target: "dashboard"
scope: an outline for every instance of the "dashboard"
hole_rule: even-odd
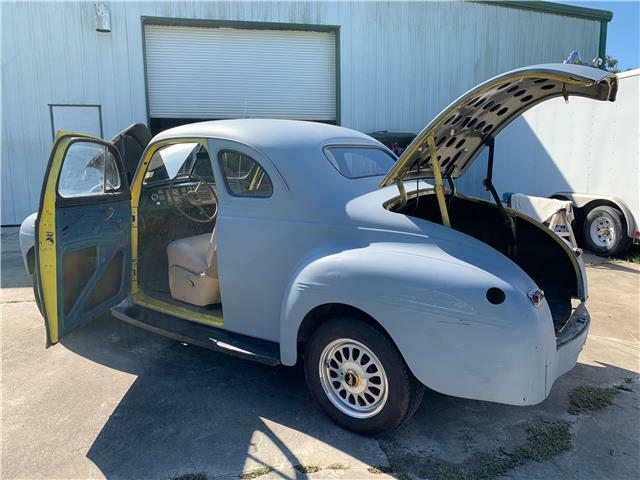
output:
[[[198,182],[175,184],[172,189],[169,185],[154,187],[146,186],[143,191],[143,197],[146,203],[160,208],[174,205],[174,199],[182,198],[183,199],[189,198],[189,202],[195,205],[207,205],[215,203],[215,199],[210,189],[206,185],[202,185],[196,190]],[[215,191],[215,184],[210,185]]]

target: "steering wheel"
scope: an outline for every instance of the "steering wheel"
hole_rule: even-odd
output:
[[[172,203],[181,214],[192,221],[199,223],[208,223],[213,221],[217,217],[218,211],[218,198],[214,188],[211,184],[198,175],[188,172],[184,172],[177,175],[171,180],[169,188],[169,195]],[[182,180],[188,180],[194,182],[199,182],[194,186],[189,186],[186,193],[182,193],[178,196],[174,196],[175,194],[174,183]],[[200,201],[200,195],[199,193],[201,188],[207,188],[211,194],[211,198],[214,200],[213,204],[207,205],[202,205]],[[182,206],[196,207],[203,217],[198,218],[186,213]],[[212,210],[209,213],[207,207]]]

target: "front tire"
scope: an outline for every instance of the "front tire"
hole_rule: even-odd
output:
[[[398,428],[414,414],[423,398],[424,386],[412,375],[396,347],[382,332],[363,321],[355,318],[339,317],[328,321],[320,326],[307,345],[305,356],[305,376],[309,390],[320,406],[334,422],[344,428],[363,435],[378,435]]]
[[[631,240],[626,233],[626,224],[622,212],[614,208],[606,206],[601,206],[591,209],[586,216],[583,226],[583,237],[588,248],[600,256],[618,256],[624,254],[631,244]]]

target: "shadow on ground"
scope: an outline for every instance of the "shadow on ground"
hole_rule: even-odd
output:
[[[18,242],[19,228],[2,228],[2,232],[0,238],[2,244],[1,253],[1,261],[2,267],[0,273],[0,284],[3,289],[8,288],[17,288],[32,287],[31,277],[26,274]]]
[[[377,440],[358,436],[336,427],[312,403],[299,368],[271,368],[169,340],[105,316],[68,335],[60,344],[45,352],[43,327],[20,259],[15,228],[12,237],[2,236],[3,338],[3,478],[89,477],[166,479],[181,474],[203,472],[212,478],[236,478],[244,470],[280,478],[304,477],[306,467],[323,469],[314,476],[352,478],[367,476],[367,465],[396,475],[441,480],[476,478],[490,479],[505,473],[511,478],[635,478],[640,467],[639,454],[640,423],[637,376],[638,338],[637,271],[629,264],[595,262],[589,267],[593,290],[590,306],[594,319],[587,347],[577,367],[557,381],[548,400],[537,406],[522,408],[454,398],[428,391],[415,417],[401,430]],[[614,387],[632,378],[631,391],[621,390],[604,410],[573,415],[568,413],[570,392],[582,385]],[[349,469],[328,471],[337,460]]]
[[[376,443],[337,428],[315,407],[306,389],[300,368],[271,368],[161,338],[110,318],[103,318],[70,335],[63,343],[69,350],[109,367],[134,374],[138,377],[123,398],[89,449],[87,456],[109,478],[166,478],[168,473],[203,472],[212,475],[246,471],[247,458],[254,467],[269,466],[287,463],[294,465],[307,464],[314,455],[306,455],[300,444],[292,444],[292,440],[309,437],[316,441],[309,445],[326,445],[367,464],[376,460]],[[492,464],[519,445],[527,445],[527,431],[550,423],[575,421],[575,416],[567,414],[569,390],[576,384],[606,384],[637,375],[632,372],[609,365],[592,366],[579,364],[570,375],[560,379],[548,400],[537,406],[524,408],[454,398],[428,391],[416,416],[400,431],[378,440],[386,457],[387,471],[398,476],[409,475],[441,479],[477,477],[474,472],[485,472],[485,464]],[[265,442],[277,453],[267,458],[260,455]],[[324,469],[329,460],[313,464]],[[491,469],[483,478],[496,478]],[[564,453],[560,447],[549,458]],[[291,477],[290,473],[280,472],[282,477]]]
[[[299,368],[272,368],[162,338],[111,318],[102,318],[72,334],[61,343],[71,351],[112,368],[132,373],[137,377],[89,449],[87,456],[109,478],[163,478],[179,464],[184,471],[239,475],[250,463],[253,468],[289,463],[293,465],[309,464],[304,458],[299,458],[290,450],[291,440],[301,433],[316,440],[308,446],[325,445],[367,463],[381,458],[376,444],[338,428],[314,407],[312,399],[307,392],[302,372]],[[265,443],[271,443],[268,459],[263,456]],[[300,445],[295,445],[296,452],[305,451]]]

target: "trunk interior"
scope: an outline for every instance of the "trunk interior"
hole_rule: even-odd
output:
[[[516,215],[512,212],[507,212],[514,223],[515,237],[515,248],[513,248],[513,235],[506,225],[500,210],[495,204],[472,198],[453,195],[447,195],[447,204],[452,228],[480,240],[508,257],[525,271],[544,292],[552,314],[556,332],[560,331],[569,318],[572,308],[571,299],[578,296],[578,280],[575,268],[565,249],[559,244],[548,229]],[[441,224],[441,217],[436,195],[431,191],[409,199],[403,208],[397,205],[390,206],[389,210]]]

